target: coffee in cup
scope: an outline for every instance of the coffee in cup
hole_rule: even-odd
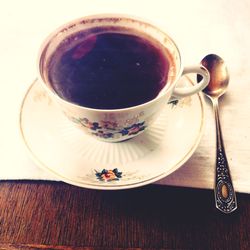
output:
[[[168,79],[169,65],[173,63],[171,55],[164,46],[149,36],[132,29],[125,29],[121,27],[116,28],[110,27],[103,27],[98,29],[94,28],[78,32],[64,39],[59,45],[51,56],[47,69],[49,81],[54,91],[63,99],[67,101],[81,106],[98,109],[121,109],[136,106],[147,102],[155,98],[167,83]]]

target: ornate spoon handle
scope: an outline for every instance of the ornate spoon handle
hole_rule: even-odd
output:
[[[215,198],[216,208],[225,213],[230,213],[237,209],[237,204],[236,195],[234,190],[229,168],[225,152],[222,135],[219,116],[218,99],[213,99],[213,106],[215,114],[216,125],[217,151],[216,163],[215,180],[215,186],[214,190]]]

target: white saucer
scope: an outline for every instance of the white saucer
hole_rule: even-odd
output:
[[[132,188],[142,186],[154,182],[163,178],[170,174],[184,164],[191,156],[197,147],[201,138],[204,124],[204,110],[203,97],[199,94],[194,95],[183,99],[176,104],[166,104],[166,108],[156,122],[146,131],[140,135],[127,141],[116,143],[109,143],[96,140],[75,127],[62,113],[46,93],[37,79],[29,89],[24,98],[20,114],[20,127],[24,142],[30,154],[37,165],[53,174],[59,179],[63,181],[77,186],[95,189],[110,190],[114,190]],[[186,84],[190,85],[192,83],[185,78]],[[171,115],[171,121],[168,119]],[[108,172],[104,170],[113,170]]]

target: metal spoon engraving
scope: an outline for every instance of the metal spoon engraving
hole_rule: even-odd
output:
[[[206,95],[212,102],[215,115],[216,127],[216,143],[217,153],[216,160],[215,183],[214,192],[215,196],[216,208],[225,213],[230,213],[237,209],[237,204],[236,195],[234,190],[229,168],[228,162],[226,157],[222,135],[219,114],[218,101],[219,97],[223,95],[226,91],[229,81],[229,74],[225,63],[223,59],[218,56],[214,54],[210,54],[202,59],[201,64],[206,67],[210,74],[210,81],[207,87],[203,91]]]

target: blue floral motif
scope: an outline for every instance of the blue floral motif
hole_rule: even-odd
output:
[[[138,123],[134,124],[131,126],[123,128],[119,133],[123,134],[122,135],[122,136],[129,135],[135,135],[141,131],[142,131],[147,127],[144,124],[144,122],[140,122],[142,123]]]
[[[116,168],[112,170],[103,169],[101,172],[96,171],[96,174],[95,174],[98,180],[103,181],[109,182],[114,181],[118,181],[121,177],[122,179],[122,172],[118,172],[120,171]]]
[[[103,132],[105,131],[100,130],[96,132],[93,132],[92,134],[102,138],[106,138],[104,139],[109,138],[113,138],[114,133],[109,132],[107,133]]]
[[[92,127],[90,127],[90,129],[95,130],[96,130],[101,128],[97,122],[93,122],[95,123],[92,123]]]

